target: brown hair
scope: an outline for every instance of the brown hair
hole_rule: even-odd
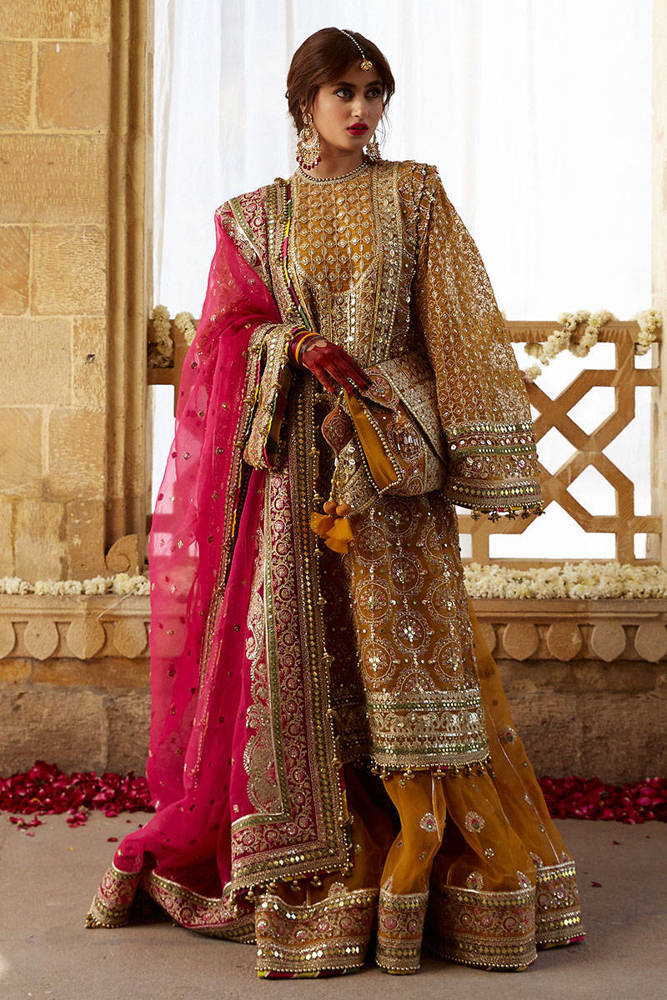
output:
[[[349,37],[336,27],[328,27],[319,30],[306,38],[293,55],[287,77],[287,89],[285,95],[288,101],[288,107],[298,133],[304,125],[300,105],[302,99],[310,109],[320,85],[336,80],[349,65],[356,60],[361,60],[359,49]],[[346,29],[357,40],[366,57],[372,61],[383,85],[383,105],[385,110],[395,89],[395,81],[386,58],[375,44],[360,33]]]

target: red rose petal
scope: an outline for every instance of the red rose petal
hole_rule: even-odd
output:
[[[99,776],[96,771],[74,772],[68,776],[54,765],[38,759],[29,770],[0,780],[0,810],[18,814],[10,816],[10,821],[23,831],[43,824],[42,815],[68,813],[66,821],[72,828],[86,823],[91,810],[96,809],[111,818],[123,812],[153,811],[146,778],[130,771],[126,776],[107,771]],[[546,776],[539,781],[549,809],[553,818],[606,819],[632,824],[667,820],[667,779],[649,778],[635,784],[616,785],[604,783],[598,779],[573,776],[554,778]],[[33,820],[23,819],[27,815],[33,815]]]

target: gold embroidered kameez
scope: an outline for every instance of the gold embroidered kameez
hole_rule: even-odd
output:
[[[319,879],[280,882],[262,896],[256,921],[259,975],[311,975],[321,970],[353,968],[365,962],[376,915],[375,962],[389,973],[417,970],[423,941],[443,958],[491,968],[523,968],[534,960],[536,945],[564,943],[582,933],[574,866],[548,813],[538,784],[511,719],[494,661],[484,644],[464,587],[454,499],[477,509],[501,504],[462,463],[503,462],[503,456],[465,458],[466,434],[487,430],[490,446],[506,431],[526,431],[529,418],[516,404],[518,372],[481,259],[432,166],[406,161],[362,166],[344,177],[319,180],[298,169],[291,178],[292,209],[290,247],[293,280],[315,330],[344,347],[363,367],[417,349],[426,353],[434,369],[442,422],[462,435],[450,434],[450,489],[411,497],[383,496],[354,520],[354,543],[345,557],[322,546],[318,556],[338,755],[343,763],[354,853],[352,866]],[[334,466],[330,449],[317,434],[318,492],[326,497]],[[316,430],[333,404],[330,395],[311,386]],[[457,385],[475,424],[458,428]],[[509,428],[488,425],[489,414],[499,407],[514,420]],[[493,355],[496,381],[488,381],[488,355]],[[506,471],[524,459],[508,454]]]

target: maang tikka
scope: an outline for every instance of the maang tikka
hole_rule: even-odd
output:
[[[303,126],[297,137],[296,160],[304,169],[310,170],[321,161],[320,138],[319,133],[314,125],[313,118],[311,112],[304,112],[303,117]],[[368,158],[372,162],[377,162],[383,159],[375,132],[365,146]],[[337,29],[348,37],[353,42],[360,52],[361,58],[360,68],[365,71],[370,71],[373,67],[373,62],[367,58],[361,47],[355,38],[343,29]]]

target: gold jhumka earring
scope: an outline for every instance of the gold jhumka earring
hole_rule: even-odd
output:
[[[297,138],[296,157],[297,162],[305,169],[310,170],[321,160],[320,150],[319,133],[315,127],[313,122],[313,118],[311,112],[306,112],[303,116],[303,127],[299,133]]]
[[[375,132],[365,147],[367,155],[370,161],[375,163],[382,160],[381,152]]]
[[[378,141],[375,132],[365,147],[368,158],[371,162],[379,162],[382,158]],[[372,61],[366,58],[365,54],[359,43],[350,33],[343,29],[337,29],[348,37],[355,45],[359,51],[361,58],[360,68],[364,71],[370,71],[374,65]]]

